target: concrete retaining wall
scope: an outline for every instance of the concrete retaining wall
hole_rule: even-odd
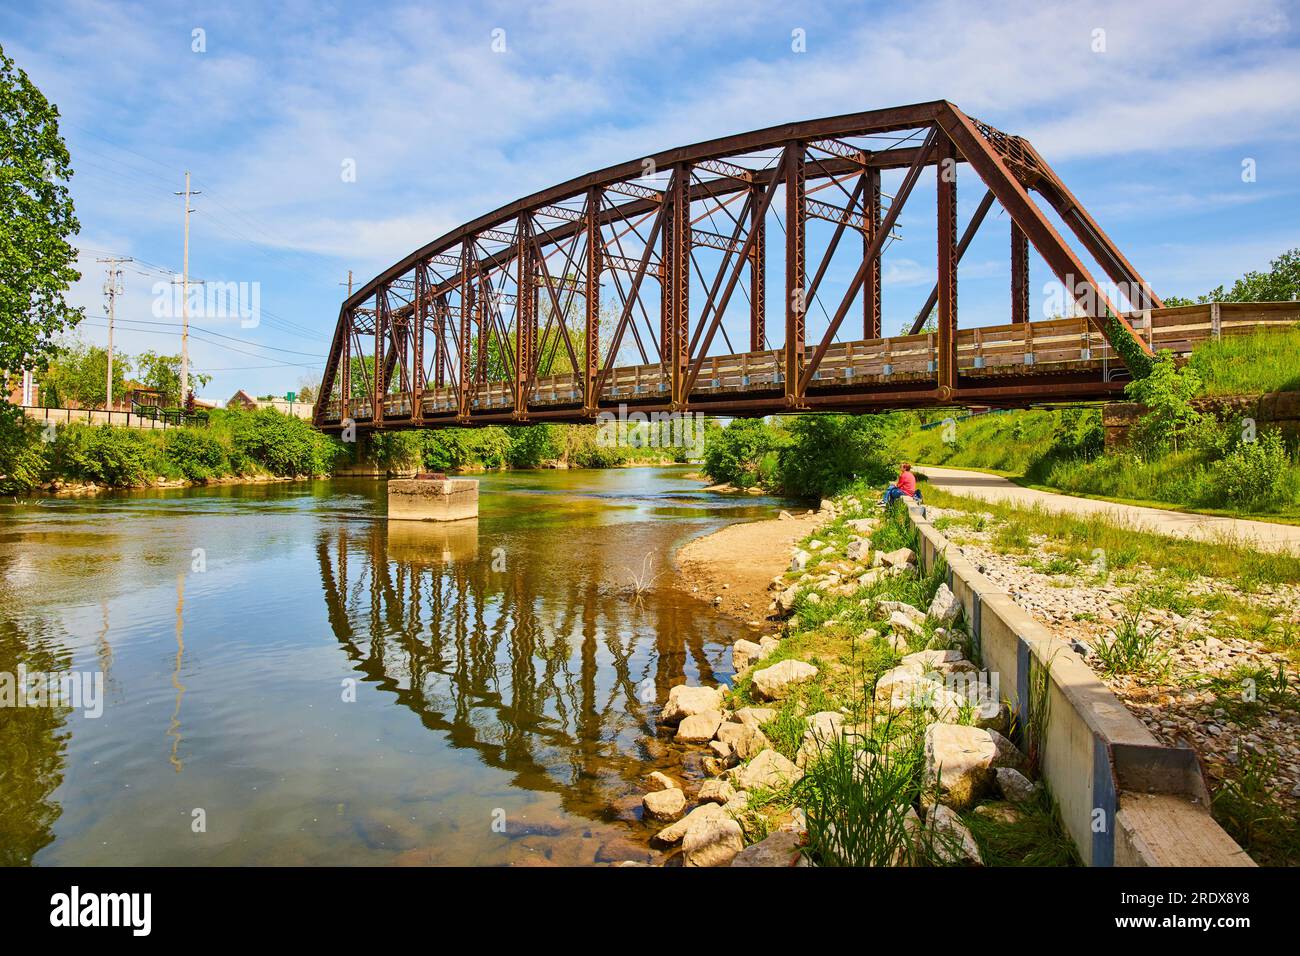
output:
[[[949,585],[962,604],[985,669],[998,675],[1003,696],[1010,700],[1019,726],[1029,725],[1032,680],[1045,669],[1048,701],[1046,729],[1042,746],[1042,773],[1060,807],[1063,822],[1087,866],[1255,866],[1252,860],[1210,817],[1208,794],[1193,750],[1162,746],[1063,639],[1055,637],[975,568],[926,518],[923,506],[908,502],[910,516],[921,535],[921,564],[928,569],[941,554],[947,559]]]

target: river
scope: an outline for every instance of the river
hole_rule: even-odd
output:
[[[480,519],[448,525],[386,522],[383,481],[344,480],[147,491],[7,504],[0,511],[0,674],[70,672],[103,681],[102,707],[0,707],[0,862],[11,865],[586,864],[631,858],[657,859],[637,818],[644,773],[696,760],[656,733],[654,717],[674,683],[728,679],[731,645],[746,629],[671,583],[671,554],[681,542],[734,520],[775,515],[779,500],[708,494],[681,467],[514,473],[482,475]],[[653,585],[638,596],[630,584],[637,577]]]

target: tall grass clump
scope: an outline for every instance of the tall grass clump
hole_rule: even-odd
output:
[[[900,745],[881,745],[874,739],[865,741],[865,749],[858,749],[854,736],[842,736],[826,743],[816,761],[806,768],[804,776],[794,785],[793,792],[805,812],[809,837],[809,851],[820,865],[857,867],[917,864],[919,830],[909,823],[908,812],[919,797],[924,763],[923,748],[917,736]]]

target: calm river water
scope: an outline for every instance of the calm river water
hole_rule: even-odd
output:
[[[710,495],[675,468],[517,473],[482,476],[480,519],[444,526],[386,523],[382,481],[330,481],[145,492],[0,505],[0,673],[103,673],[103,713],[97,718],[74,708],[0,707],[0,864],[582,864],[644,855],[647,831],[636,820],[643,773],[684,759],[666,739],[655,735],[654,715],[674,683],[729,677],[729,647],[744,629],[661,578],[640,602],[628,592],[631,577],[664,572],[678,543],[732,520],[772,515],[779,501]]]

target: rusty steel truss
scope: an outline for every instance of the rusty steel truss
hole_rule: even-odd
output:
[[[1121,333],[1149,352],[1126,315],[1163,307],[1157,295],[1028,142],[973,119],[947,101],[938,101],[789,124],[682,147],[594,172],[526,197],[446,233],[357,289],[341,307],[315,411],[318,427],[375,429],[540,421],[588,421],[623,404],[647,412],[697,411],[732,416],[807,410],[862,410],[966,403],[1010,405],[1113,394],[1124,369],[1111,337]],[[983,363],[983,347],[996,331],[958,329],[957,264],[996,201],[1010,220],[1011,325],[1020,357],[995,369]],[[934,168],[938,276],[907,337],[881,338],[881,255],[898,235],[898,218],[919,180]],[[1035,340],[1049,323],[1030,323],[1029,245],[1075,300],[1080,346],[1068,361],[1034,363]],[[841,271],[824,332],[806,340],[808,309],[829,288],[832,263]],[[960,166],[984,193],[970,221],[959,234],[956,193]],[[1112,284],[1104,288],[1030,194],[1043,198]],[[749,341],[733,344],[723,319],[746,305]],[[881,191],[885,171],[904,173],[892,197]],[[913,367],[899,361],[904,353],[921,357]]]

